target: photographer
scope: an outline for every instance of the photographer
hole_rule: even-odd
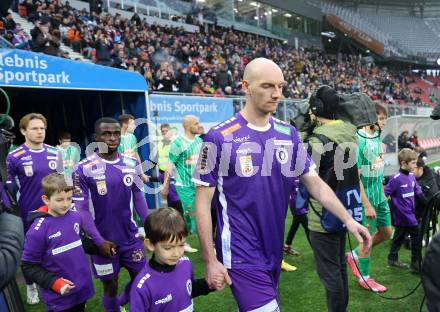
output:
[[[4,129],[11,129],[13,126],[13,120],[7,117],[4,122],[0,125],[0,311],[24,311],[23,305],[19,294],[17,285],[14,278],[18,267],[20,263],[21,254],[24,243],[24,233],[22,221],[16,216],[10,213],[15,209],[16,204],[12,197],[7,191],[5,186],[2,181],[6,181],[6,156],[10,145],[14,138],[13,135]]]

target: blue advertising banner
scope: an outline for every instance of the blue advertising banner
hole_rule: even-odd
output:
[[[78,89],[83,90],[117,91],[140,92],[145,92],[147,89],[147,84],[144,78],[138,73],[77,61],[70,60],[38,53],[31,52],[13,49],[0,49],[0,86],[42,88]]]
[[[232,99],[226,98],[215,98],[209,97],[187,96],[159,95],[153,94],[149,96],[149,118],[153,123],[157,123],[158,128],[162,124],[169,123],[177,134],[182,132],[182,120],[185,115],[193,115],[199,118],[200,123],[204,126],[206,132],[213,126],[233,116],[234,112]]]

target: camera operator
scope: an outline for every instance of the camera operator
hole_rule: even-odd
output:
[[[432,239],[429,245],[423,262],[422,267],[421,275],[426,298],[426,307],[429,312],[440,312],[440,234],[436,234]],[[440,104],[433,109],[430,117],[434,120],[440,120]]]
[[[24,309],[15,279],[14,278],[19,265],[24,241],[24,234],[23,225],[21,219],[12,213],[17,207],[15,202],[3,183],[6,179],[6,157],[10,146],[14,137],[8,130],[12,129],[14,124],[10,117],[6,117],[4,121],[0,124],[0,311],[6,311],[15,312],[24,311]]]

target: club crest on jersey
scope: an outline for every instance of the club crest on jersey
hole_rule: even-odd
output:
[[[33,170],[32,165],[26,165],[22,168],[24,168],[25,175],[29,177],[33,176]]]
[[[79,223],[75,222],[77,223],[74,223],[74,230],[76,234],[79,234],[80,232],[80,228]]]
[[[48,164],[49,168],[55,170],[57,166],[57,162],[54,160],[52,160],[48,162]]]
[[[133,183],[134,178],[133,177],[131,174],[128,174],[124,175],[123,179],[123,183],[128,187],[130,187]]]
[[[144,251],[141,249],[136,249],[138,250],[134,250],[132,254],[132,260],[135,262],[141,262],[144,258]]]
[[[101,195],[105,195],[107,194],[107,190],[106,183],[105,181],[98,181],[96,182],[97,190],[98,194]]]
[[[240,156],[239,160],[240,162],[241,171],[242,175],[248,177],[253,175],[253,169],[252,156],[250,155],[243,155],[245,156]]]
[[[186,283],[186,285],[187,291],[189,296],[191,296],[192,292],[192,283],[190,279],[188,279]]]
[[[288,153],[287,149],[283,147],[278,147],[275,152],[276,156],[277,159],[280,164],[286,164],[288,161],[289,160]]]

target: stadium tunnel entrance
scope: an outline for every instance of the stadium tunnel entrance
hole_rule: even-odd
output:
[[[77,143],[81,148],[82,157],[84,157],[87,145],[93,141],[94,125],[95,121],[103,116],[117,118],[124,113],[132,114],[136,118],[147,118],[148,84],[140,74],[112,68],[54,57],[42,54],[18,50],[0,49],[0,86],[9,97],[11,105],[9,115],[15,120],[15,125],[12,130],[16,136],[15,144],[22,144],[24,140],[18,129],[18,124],[21,117],[30,112],[42,113],[48,119],[48,128],[46,134],[46,144],[57,145],[58,134],[63,131],[69,131],[72,136],[72,141]],[[148,124],[141,124],[135,129],[135,134],[139,141],[148,136]],[[139,154],[143,160],[149,160],[150,148],[149,144],[145,144],[139,147]],[[154,196],[147,195],[149,207],[154,207]],[[5,99],[1,99],[0,104],[0,114],[5,111]]]

